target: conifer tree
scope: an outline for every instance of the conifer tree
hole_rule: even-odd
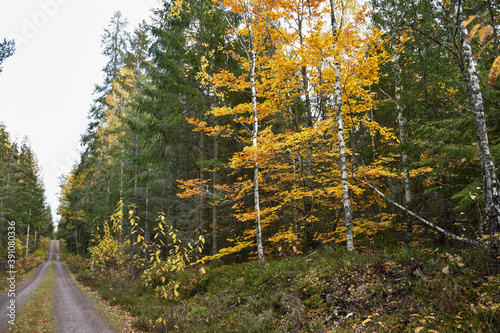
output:
[[[7,41],[5,38],[4,40],[0,45],[0,74],[2,71],[2,65],[3,61],[14,54],[15,50],[15,42],[12,40]]]

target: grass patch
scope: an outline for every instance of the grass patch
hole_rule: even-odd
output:
[[[9,325],[8,332],[55,332],[54,298],[55,274],[56,262],[52,261],[49,266],[46,275],[44,279],[30,297],[24,304],[21,310],[16,317],[16,326]]]

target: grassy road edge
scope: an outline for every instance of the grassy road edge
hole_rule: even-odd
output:
[[[46,275],[44,279],[33,293],[24,304],[22,308],[16,317],[15,326],[10,325],[7,332],[55,332],[54,298],[55,274],[56,263],[53,259],[50,264]]]

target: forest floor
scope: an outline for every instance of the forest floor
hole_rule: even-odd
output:
[[[264,267],[260,267],[256,262],[235,264],[212,263],[206,266],[206,274],[201,274],[198,269],[189,269],[170,276],[180,283],[180,294],[177,300],[162,300],[153,285],[145,286],[142,276],[107,279],[91,277],[88,262],[75,257],[70,257],[68,263],[80,282],[98,291],[107,304],[120,307],[132,315],[133,330],[141,332],[388,332],[500,332],[500,277],[488,276],[485,255],[471,248],[395,248],[391,250],[350,253],[338,247],[326,247],[313,252],[287,258],[268,259]]]

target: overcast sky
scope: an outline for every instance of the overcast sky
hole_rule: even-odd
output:
[[[103,76],[101,71],[108,59],[101,55],[101,35],[116,10],[120,10],[129,22],[128,30],[131,31],[143,20],[149,21],[150,9],[157,7],[158,0],[0,0],[0,40],[15,38],[17,45],[15,54],[3,62],[3,71],[0,75],[0,122],[4,123],[13,140],[20,142],[24,136],[28,137],[42,169],[42,175],[46,190],[46,195],[54,213],[58,205],[59,181],[61,175],[68,174],[72,166],[77,160],[81,149],[79,141],[88,123],[87,114],[93,99],[92,93],[95,85],[101,83]]]

